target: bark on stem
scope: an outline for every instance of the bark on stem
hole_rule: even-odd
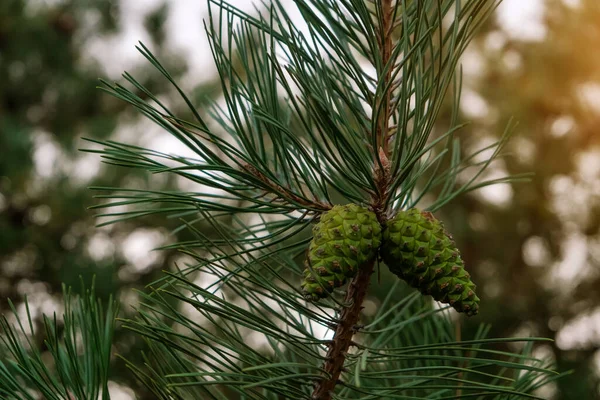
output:
[[[390,166],[391,155],[390,150],[390,121],[391,106],[390,108],[392,90],[388,89],[379,97],[376,109],[381,110],[378,116],[376,133],[375,131],[378,148],[375,153],[374,173],[374,177],[377,187],[377,191],[373,197],[372,206],[382,224],[385,220],[384,215],[385,212],[384,207],[388,195]],[[378,80],[383,81],[378,86],[382,88],[388,88],[392,75],[392,69],[390,68],[384,73],[386,67],[390,61],[393,51],[392,30],[393,0],[381,0],[381,7],[382,23],[378,40],[379,50],[381,54],[381,64],[378,71]]]
[[[366,295],[371,275],[373,272],[375,262],[373,261],[359,270],[358,274],[349,285],[345,299],[345,303],[351,303],[342,310],[332,343],[330,345],[323,368],[327,372],[328,376],[317,384],[313,392],[312,398],[316,400],[330,400],[343,368],[347,352],[352,342],[353,335],[357,332],[357,324],[359,320],[363,302]]]
[[[375,263],[375,260],[360,269],[357,275],[348,286],[344,304],[349,304],[341,311],[338,323],[323,366],[326,376],[316,383],[312,396],[313,400],[330,400],[343,369],[347,353],[354,335],[358,330],[357,326]],[[388,91],[379,99],[382,111],[379,115],[375,134],[378,147],[375,152],[375,158],[379,158],[379,161],[375,160],[374,177],[379,190],[373,198],[371,205],[381,223],[385,221],[385,215],[384,205],[388,194],[389,178],[389,160],[390,156],[389,143],[390,129],[389,125],[391,92]],[[381,0],[382,17],[379,44],[382,59],[381,74],[390,59],[393,48],[391,31],[393,6],[393,0]],[[391,77],[391,68],[383,75],[378,78],[384,81],[381,87],[386,88]],[[383,166],[383,169],[379,168],[379,164]]]
[[[391,30],[392,20],[392,0],[382,0],[382,36],[379,41],[379,44],[382,57],[382,64],[381,68],[385,68],[391,57],[393,47]],[[383,149],[384,154],[389,157],[390,153],[389,148],[389,129],[390,107],[391,91],[387,91],[381,100],[383,103],[382,111],[378,125],[378,133],[380,140],[379,146]],[[384,77],[379,76],[379,79],[383,78],[384,82],[384,89],[391,79],[392,70],[390,67]]]

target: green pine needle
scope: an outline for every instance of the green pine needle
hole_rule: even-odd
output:
[[[43,315],[42,325],[35,329],[27,300],[24,304],[26,315],[25,321],[11,302],[12,315],[0,317],[0,389],[0,399],[36,399],[41,394],[44,399],[59,400],[72,398],[95,400],[100,399],[109,400],[108,383],[111,361],[113,339],[116,327],[116,316],[118,312],[118,303],[111,299],[105,305],[94,295],[94,287],[85,290],[82,283],[82,295],[73,295],[70,288],[63,288],[64,302],[64,311],[60,317]],[[38,338],[43,338],[43,344],[46,350],[42,352],[41,343]],[[17,322],[9,322],[12,318]]]

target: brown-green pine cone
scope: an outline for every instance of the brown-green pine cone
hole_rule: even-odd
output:
[[[322,215],[320,221],[313,227],[313,239],[310,244],[307,257],[305,262],[304,279],[302,285],[303,294],[308,300],[315,301],[325,297],[336,288],[345,284],[347,279],[355,276],[361,267],[374,259],[376,255],[381,242],[381,227],[374,213],[356,204],[337,205]]]
[[[425,294],[431,295],[435,300],[449,304],[459,312],[463,312],[469,316],[477,314],[479,307],[479,299],[475,292],[476,287],[465,268],[460,253],[450,235],[446,233],[442,224],[430,212],[422,212],[414,208],[409,210],[400,212],[392,219],[388,221],[383,233],[383,244],[381,250],[382,258],[392,272]]]

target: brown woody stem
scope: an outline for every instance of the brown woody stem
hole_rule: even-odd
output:
[[[376,108],[379,111],[377,123],[376,136],[378,148],[375,154],[375,159],[374,177],[377,187],[377,191],[374,195],[372,205],[374,210],[377,214],[380,222],[384,223],[384,205],[388,194],[391,152],[390,149],[390,138],[392,131],[390,128],[390,124],[392,89],[388,89],[382,94],[380,94]],[[391,19],[394,11],[392,4],[394,0],[381,0],[381,13],[382,17],[380,33],[378,40],[379,48],[381,55],[381,63],[378,73],[378,80],[382,81],[379,87],[386,88],[390,87],[389,83],[392,78],[392,68],[385,69],[389,63],[393,52],[393,45],[392,36],[394,21]]]
[[[393,48],[392,37],[392,0],[382,0],[382,27],[381,31],[383,36],[379,38],[379,45],[382,57],[382,63],[381,68],[384,69],[390,60]],[[380,101],[383,102],[377,132],[379,141],[379,145],[385,155],[389,157],[390,153],[389,146],[389,128],[390,108],[391,90],[387,90]],[[388,68],[387,73],[383,76],[379,76],[379,79],[383,79],[384,83],[383,88],[387,87],[391,77],[392,69]]]
[[[323,368],[327,372],[327,376],[317,384],[313,392],[312,398],[320,400],[329,400],[337,383],[343,368],[348,348],[353,344],[352,340],[353,336],[357,331],[357,326],[362,308],[362,304],[366,295],[371,275],[374,268],[375,262],[373,261],[359,270],[358,275],[353,279],[348,288],[345,299],[345,303],[349,305],[342,310],[339,319],[335,332],[334,337],[330,345]]]
[[[253,166],[249,164],[244,164],[243,167],[245,170],[257,178],[262,182],[269,188],[271,192],[275,194],[279,193],[283,193],[286,195],[296,203],[309,208],[315,208],[320,209],[324,211],[331,209],[331,205],[320,202],[316,200],[307,200],[300,197],[293,193],[294,192],[277,184],[268,178],[257,169]]]
[[[333,339],[330,344],[323,367],[326,374],[323,379],[317,382],[312,395],[312,400],[330,400],[342,372],[349,347],[354,343],[352,340],[354,335],[358,330],[357,324],[359,320],[363,304],[375,264],[375,260],[359,269],[359,272],[349,285],[344,302],[347,306],[342,309]],[[389,89],[379,100],[376,108],[381,110],[378,118],[376,134],[378,148],[375,152],[375,159],[374,177],[377,187],[377,192],[373,197],[371,205],[381,223],[385,222],[385,215],[384,204],[388,195],[389,177],[389,165],[390,151],[389,147],[390,125],[389,127],[391,91]],[[393,0],[381,0],[381,13],[382,17],[379,41],[382,62],[379,79],[383,81],[381,87],[386,88],[391,78],[391,69],[384,73],[385,67],[390,60],[393,51],[392,28]]]

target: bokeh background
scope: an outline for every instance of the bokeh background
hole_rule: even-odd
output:
[[[105,298],[114,293],[122,302],[125,316],[137,302],[133,288],[142,288],[183,257],[172,251],[152,251],[157,247],[184,239],[185,232],[174,232],[178,221],[154,216],[101,226],[88,207],[98,203],[90,186],[119,186],[186,190],[186,181],[103,165],[98,155],[78,150],[95,146],[82,138],[117,140],[177,154],[187,154],[185,148],[126,105],[96,89],[98,78],[119,82],[121,72],[128,71],[176,109],[182,105],[169,103],[173,91],[134,48],[139,40],[150,48],[200,107],[221,95],[203,29],[204,1],[118,0],[1,0],[0,5],[0,312],[7,311],[9,297],[21,312],[27,295],[34,317],[60,309],[61,284],[79,286],[80,278],[89,283],[95,274],[97,291]],[[600,399],[600,136],[600,0],[505,0],[471,45],[463,59],[462,119],[472,121],[460,134],[466,148],[477,148],[500,137],[511,118],[518,122],[505,159],[494,164],[487,177],[533,171],[536,177],[529,183],[491,187],[455,200],[439,213],[456,240],[480,290],[484,312],[464,325],[467,332],[481,322],[492,324],[492,336],[546,336],[556,341],[536,348],[536,355],[555,359],[559,371],[574,370],[570,376],[544,389],[543,396],[549,399]],[[111,391],[115,399],[152,398],[132,380],[122,363],[115,361]],[[116,351],[135,361],[142,345],[130,333],[120,331],[116,339]],[[440,120],[440,130],[448,121],[450,109]],[[251,1],[234,1],[239,6],[250,9]]]

